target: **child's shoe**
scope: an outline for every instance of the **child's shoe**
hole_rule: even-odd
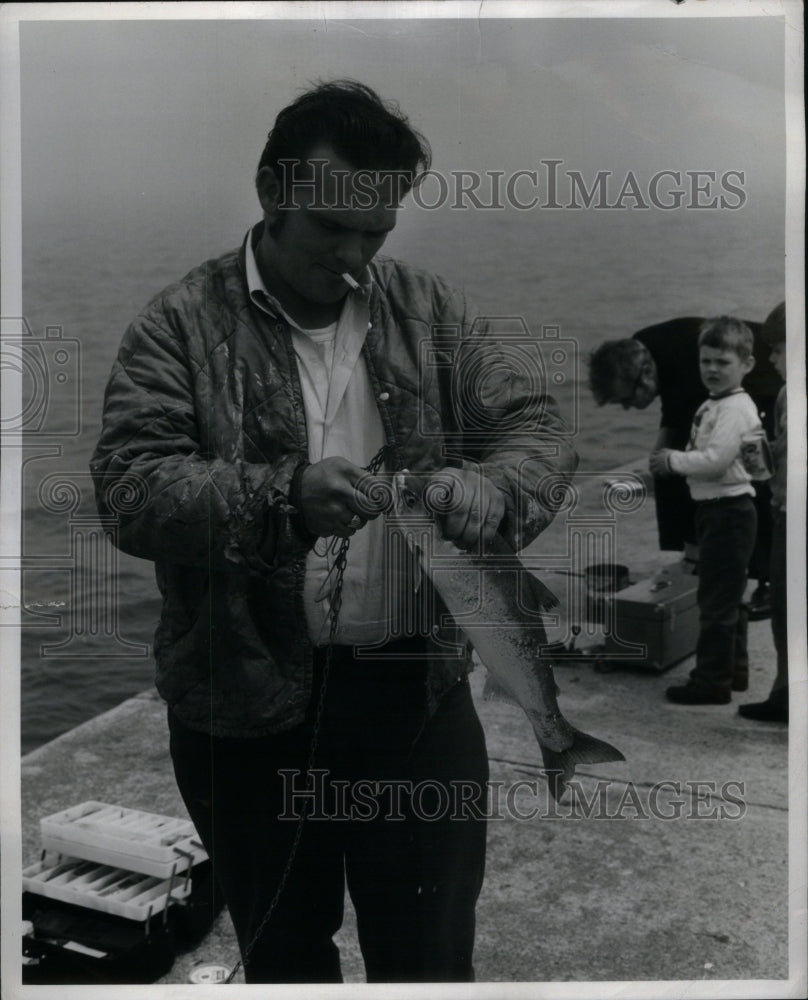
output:
[[[731,700],[730,691],[713,688],[707,688],[689,681],[686,685],[668,687],[666,694],[668,700],[677,704],[690,705],[715,704],[728,704]]]
[[[749,703],[739,706],[738,713],[745,718],[757,721],[789,722],[789,712],[787,699],[774,699],[770,696],[766,701],[754,703]]]
[[[747,606],[748,617],[749,621],[757,621],[766,619],[771,616],[770,587],[769,583],[761,583],[753,592],[750,596]]]

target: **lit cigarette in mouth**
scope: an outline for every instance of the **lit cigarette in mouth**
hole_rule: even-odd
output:
[[[360,287],[359,283],[347,272],[341,274],[342,279],[347,283],[350,288],[354,291],[358,290]]]

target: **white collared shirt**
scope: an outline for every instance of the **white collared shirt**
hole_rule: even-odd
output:
[[[289,323],[301,382],[308,437],[309,462],[315,463],[327,457],[340,456],[364,468],[385,443],[383,426],[364,358],[361,353],[369,326],[369,278],[360,291],[347,293],[338,321],[321,330],[303,330],[282,308],[266,287],[259,272],[252,245],[251,232],[247,232],[245,265],[249,295],[256,306],[271,316],[283,315]],[[352,536],[348,552],[336,642],[354,646],[379,642],[389,635],[384,552],[384,516],[379,516]],[[304,590],[304,602],[310,639],[316,646],[328,643],[330,600],[326,581],[338,539],[320,539],[307,557]]]

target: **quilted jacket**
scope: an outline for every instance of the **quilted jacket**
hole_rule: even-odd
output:
[[[293,471],[309,455],[302,393],[288,324],[255,308],[247,293],[243,248],[207,262],[155,297],[127,330],[107,386],[102,433],[91,462],[100,512],[117,517],[117,544],[126,552],[154,561],[163,605],[154,645],[157,689],[187,727],[223,736],[248,737],[282,731],[302,721],[310,695],[313,662],[302,599],[305,558],[312,540],[299,533],[288,498]],[[371,263],[370,328],[363,351],[396,469],[432,470],[462,461],[482,463],[483,471],[510,497],[502,532],[517,548],[528,544],[551,520],[554,512],[537,499],[540,478],[573,470],[577,460],[554,401],[536,389],[536,377],[509,362],[487,322],[470,323],[464,298],[433,276],[385,257]],[[469,668],[468,658],[446,657],[435,644],[427,675],[430,705]]]

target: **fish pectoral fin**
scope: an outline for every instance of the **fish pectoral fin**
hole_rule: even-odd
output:
[[[521,708],[517,699],[507,691],[505,687],[488,672],[483,690],[483,699],[487,701],[501,701],[512,705]]]
[[[567,783],[574,774],[575,766],[582,763],[597,763],[626,760],[624,756],[619,750],[603,740],[598,739],[571,727],[574,739],[569,747],[561,751],[556,751],[543,745],[541,747],[545,770],[549,772],[548,777],[549,786],[554,798],[559,799],[564,795]]]
[[[560,603],[558,597],[539,579],[531,574],[526,574],[530,579],[531,600],[540,612],[547,612],[559,606]]]

